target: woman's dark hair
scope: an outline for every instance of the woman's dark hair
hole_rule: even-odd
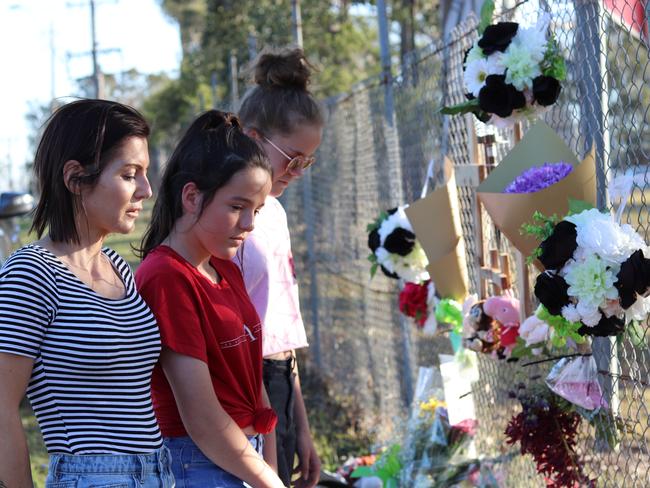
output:
[[[255,167],[263,169],[271,174],[272,170],[264,151],[256,142],[244,133],[237,117],[233,114],[214,110],[210,110],[199,116],[189,127],[178,144],[165,167],[150,224],[144,235],[140,249],[140,255],[143,259],[150,251],[161,243],[171,232],[177,219],[183,215],[182,190],[187,183],[193,182],[202,193],[203,197],[201,213],[212,200],[216,191],[225,186],[236,173],[242,170]]]
[[[257,130],[264,134],[275,134],[290,135],[300,124],[323,126],[323,117],[321,106],[308,89],[311,73],[313,67],[306,58],[302,48],[286,47],[279,49],[264,49],[253,62],[249,69],[251,81],[254,85],[246,93],[241,101],[238,113],[244,127]]]
[[[63,179],[63,171],[65,163],[71,160],[78,161],[85,173],[74,176],[70,183],[92,189],[96,184],[102,172],[116,151],[128,137],[148,138],[150,130],[149,126],[141,114],[131,107],[113,101],[84,99],[66,104],[54,112],[48,120],[36,152],[34,167],[40,191],[40,198],[35,210],[31,231],[35,231],[39,238],[43,235],[47,227],[51,240],[57,242],[79,242],[79,236],[76,224],[76,215],[81,209],[81,199],[79,195],[69,190]]]

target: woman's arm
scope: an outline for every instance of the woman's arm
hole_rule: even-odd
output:
[[[299,464],[293,472],[301,474],[300,478],[296,481],[294,486],[298,488],[313,488],[318,482],[320,477],[321,463],[313,442],[308,420],[307,414],[303,399],[298,371],[297,361],[296,359],[294,370],[295,375],[294,384],[294,417],[296,425],[296,449],[299,461]]]
[[[174,352],[165,347],[161,355],[161,364],[172,389],[183,423],[190,437],[207,457],[220,467],[253,486],[263,488],[280,488],[285,486],[274,471],[254,449],[243,432],[222,407],[214,391],[207,365],[200,360]]]
[[[275,429],[268,434],[264,435],[264,446],[263,453],[265,461],[273,468],[276,474],[278,470],[277,459],[277,454],[276,435]],[[272,408],[270,402],[265,386],[262,383],[262,394],[264,406],[268,408]]]
[[[4,486],[14,488],[31,488],[33,485],[27,444],[21,421],[19,408],[31,376],[33,365],[33,358],[6,353],[0,353],[0,431],[2,438],[0,445],[0,487]]]

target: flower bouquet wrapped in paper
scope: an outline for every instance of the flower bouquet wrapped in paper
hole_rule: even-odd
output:
[[[477,188],[477,194],[494,223],[506,236],[519,251],[529,256],[539,244],[539,239],[532,235],[524,235],[521,231],[522,225],[533,222],[533,216],[537,212],[547,215],[567,215],[569,199],[581,200],[595,205],[596,184],[593,152],[588,154],[582,162],[578,160],[558,135],[545,123],[537,122],[525,135],[521,140]]]
[[[479,120],[501,127],[507,127],[520,120],[532,119],[557,101],[561,90],[561,82],[566,78],[566,66],[555,40],[549,33],[550,16],[541,15],[534,26],[526,27],[514,22],[501,22],[490,25],[494,8],[494,1],[487,0],[484,4],[478,29],[480,37],[466,55],[463,72],[467,101],[453,106],[443,108],[441,113],[450,114],[473,113]]]
[[[445,157],[444,164],[444,183],[437,187],[425,197],[411,204],[405,210],[426,255],[429,263],[427,269],[431,278],[435,282],[438,295],[444,298],[449,298],[461,301],[466,297],[468,289],[468,281],[465,248],[462,234],[456,182],[451,161]]]
[[[412,227],[404,211],[405,205],[381,213],[378,219],[368,226],[368,246],[372,252],[368,258],[372,262],[371,275],[373,277],[378,266],[386,276],[395,279],[401,279],[407,282],[420,283],[430,278],[425,268],[428,263],[427,258],[413,231]]]
[[[463,326],[463,345],[468,349],[478,352],[489,354],[498,359],[509,359],[519,336],[519,311],[520,305],[518,300],[508,295],[492,297],[485,300],[479,300],[474,296],[470,296],[465,302],[463,308],[464,313]]]

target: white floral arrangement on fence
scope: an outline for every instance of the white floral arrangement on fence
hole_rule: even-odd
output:
[[[481,22],[478,29],[481,36],[467,53],[464,63],[464,79],[467,101],[453,106],[443,108],[442,113],[450,115],[472,113],[481,121],[501,127],[509,127],[519,120],[532,119],[557,101],[561,90],[561,83],[566,77],[566,66],[556,41],[548,32],[550,20],[548,15],[542,15],[534,26],[526,28],[515,22],[500,22],[490,25],[495,3],[489,0],[484,3],[481,13]]]
[[[650,297],[646,296],[650,287],[650,250],[642,237],[629,224],[622,224],[612,215],[584,205],[580,209],[580,202],[572,202],[575,211],[563,219],[537,217],[544,223],[539,230],[547,235],[535,254],[546,270],[537,277],[534,291],[543,306],[538,311],[537,316],[548,323],[559,336],[580,341],[582,336],[608,336],[621,334],[628,325],[644,320],[650,313]]]
[[[428,261],[423,249],[417,240],[412,227],[404,211],[405,205],[381,213],[378,219],[367,227],[368,234],[368,245],[372,252],[368,258],[372,262],[371,277],[375,274],[378,267],[388,277],[418,284],[429,279],[429,275],[426,269]]]

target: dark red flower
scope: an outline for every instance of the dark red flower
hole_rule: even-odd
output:
[[[538,275],[534,289],[534,294],[549,312],[553,315],[560,315],[562,308],[570,303],[568,295],[568,290],[569,286],[561,276],[547,271]]]
[[[564,220],[556,224],[551,235],[540,244],[539,248],[541,252],[539,259],[546,269],[555,270],[562,268],[567,261],[572,257],[577,247],[577,230],[575,224]]]
[[[620,270],[617,276],[617,280],[614,284],[619,293],[622,308],[626,309],[633,305],[637,299],[637,294],[644,295],[650,286],[650,260],[646,259],[641,250],[636,250],[628,259],[622,263]]]
[[[414,233],[401,227],[397,227],[385,238],[383,246],[389,253],[397,254],[401,256],[406,256],[412,252],[416,242],[416,237]]]
[[[544,106],[550,106],[556,102],[561,92],[561,86],[558,80],[554,77],[541,75],[533,79],[533,97],[538,104]]]
[[[427,297],[428,299],[428,281],[422,284],[406,283],[399,296],[399,309],[404,314],[415,319],[417,324],[422,327],[426,321],[428,314]]]
[[[368,246],[371,250],[374,253],[381,243],[380,241],[381,241],[377,228],[374,228],[368,235]]]
[[[518,28],[518,24],[513,22],[499,22],[496,24],[487,26],[481,38],[478,42],[478,45],[487,57],[497,51],[504,52],[510,44],[517,32]]]
[[[498,75],[494,74],[486,77],[485,84],[479,92],[479,106],[482,111],[504,118],[510,116],[514,109],[519,109],[525,107],[526,103],[525,97],[523,93],[515,88],[512,84],[505,84],[505,75]]]

